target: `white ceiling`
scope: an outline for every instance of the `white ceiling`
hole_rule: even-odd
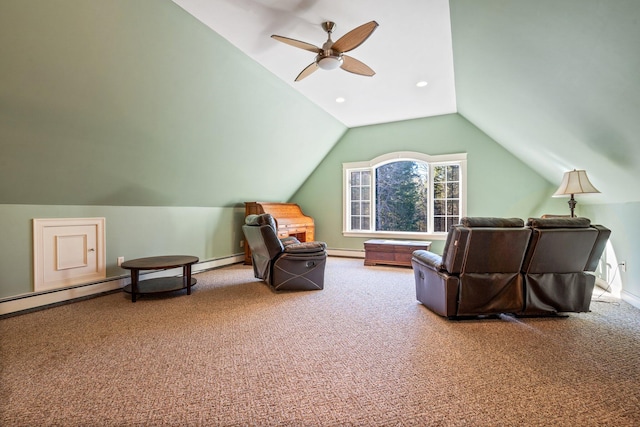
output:
[[[352,127],[453,113],[456,109],[449,4],[448,0],[260,0],[172,0],[177,4],[256,61],[272,72],[348,127]],[[319,70],[300,82],[293,82],[299,72],[314,60],[315,54],[274,40],[269,36],[276,34],[321,46],[328,38],[321,26],[322,22],[333,21],[337,25],[331,37],[334,41],[352,29],[373,19],[380,25],[364,44],[351,51],[349,55],[365,63],[377,73],[372,77],[355,75],[339,69],[329,71]],[[428,82],[427,86],[420,88],[415,85],[420,81]],[[338,97],[344,98],[346,102],[336,103]]]

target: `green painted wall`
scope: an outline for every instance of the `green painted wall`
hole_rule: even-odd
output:
[[[386,153],[398,151],[416,151],[431,155],[467,152],[468,194],[468,216],[529,217],[568,209],[558,200],[550,197],[555,187],[458,114],[442,116],[356,128],[349,130],[293,197],[293,201],[304,207],[306,213],[314,217],[316,224],[316,239],[327,241],[328,247],[336,249],[363,249],[363,238],[342,237],[342,162],[367,161]],[[433,241],[433,251],[442,251],[442,241]]]
[[[3,148],[0,163],[0,204],[175,206],[231,206],[256,197],[275,200],[287,199],[347,128],[169,0],[90,0],[28,1],[3,1],[0,6],[0,139]],[[287,173],[280,173],[285,162]],[[260,192],[254,185],[261,182]]]
[[[616,262],[627,261],[627,272],[618,271],[617,273],[622,281],[623,297],[629,297],[635,301],[636,305],[640,304],[640,268],[640,232],[635,224],[640,216],[640,203],[636,202],[615,204],[604,204],[600,205],[592,204],[582,204],[578,200],[578,206],[580,210],[580,214],[590,218],[593,223],[603,224],[612,230],[610,241],[615,258],[606,260],[611,263],[612,275],[616,267]]]
[[[637,138],[640,133],[640,50],[637,45],[640,38],[640,1],[633,0],[450,0],[452,36],[458,112],[550,181],[559,183],[563,173],[574,168],[585,169],[603,195],[592,198],[599,203],[620,203],[640,201],[640,187],[624,188],[619,182],[634,182],[640,180],[640,145]]]
[[[116,256],[128,258],[184,252],[208,260],[240,253],[242,202],[249,200],[286,201],[347,129],[334,119],[169,0],[26,0],[0,2],[0,213],[3,237],[0,242],[0,298],[32,292],[32,218],[106,216],[107,276],[112,277],[127,273],[116,266]]]
[[[30,293],[33,288],[33,247],[32,218],[69,218],[106,217],[106,249],[107,277],[116,277],[130,273],[117,267],[117,257],[123,256],[127,259],[158,255],[177,254],[188,254],[198,256],[202,261],[226,257],[243,252],[238,243],[242,238],[240,227],[244,219],[244,208],[235,208],[105,206],[17,205],[0,205],[0,216],[3,226],[3,238],[0,242],[0,298]]]

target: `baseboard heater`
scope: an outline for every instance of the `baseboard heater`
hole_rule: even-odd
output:
[[[65,302],[69,302],[118,290],[130,283],[130,276],[126,275],[89,283],[51,290],[27,293],[15,296],[0,299],[0,317],[17,314],[43,308]],[[199,262],[192,267],[192,273],[197,273],[241,262],[244,260],[244,254],[236,254],[231,256]],[[169,277],[182,274],[182,269],[172,269],[160,271],[150,272],[144,275],[145,278],[164,277]]]

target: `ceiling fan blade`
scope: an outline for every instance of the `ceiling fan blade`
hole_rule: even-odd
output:
[[[354,49],[363,43],[373,32],[378,26],[377,21],[371,21],[356,28],[347,33],[340,38],[332,45],[332,50],[340,52],[347,52]]]
[[[291,45],[295,47],[316,53],[316,54],[321,52],[321,49],[309,43],[277,35],[273,35],[270,37],[286,44]]]
[[[343,61],[341,68],[346,71],[356,74],[360,75],[371,76],[375,75],[375,71],[374,71],[369,67],[367,65],[356,59],[346,55],[342,55]]]
[[[319,68],[315,61],[308,66],[300,72],[300,74],[296,77],[295,81],[300,81],[314,72]]]

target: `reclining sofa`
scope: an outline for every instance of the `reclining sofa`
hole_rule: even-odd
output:
[[[412,258],[417,300],[437,314],[450,318],[459,318],[506,313],[518,315],[552,315],[563,312],[588,312],[595,279],[593,274],[611,231],[601,225],[591,225],[588,218],[530,218],[526,225],[521,218],[495,218],[467,217],[449,230],[442,256],[425,250],[414,251]]]
[[[324,288],[324,275],[327,254],[325,242],[300,242],[294,237],[279,239],[277,235],[275,219],[269,214],[261,214],[259,215],[248,215],[242,228],[247,242],[251,250],[254,276],[262,280],[277,291],[286,290],[320,290]]]

